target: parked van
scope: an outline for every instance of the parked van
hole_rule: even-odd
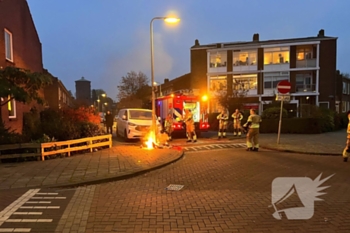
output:
[[[147,109],[131,108],[126,109],[121,109],[117,116],[117,124],[116,133],[117,137],[122,136],[127,141],[130,139],[136,139],[144,137],[151,128],[152,124],[152,110]],[[157,119],[157,127],[161,127],[159,122]]]

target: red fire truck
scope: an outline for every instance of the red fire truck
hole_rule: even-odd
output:
[[[173,125],[174,133],[182,131],[185,136],[185,124],[181,121],[183,118],[185,113],[184,109],[190,109],[193,114],[197,136],[200,136],[201,132],[207,132],[210,126],[208,122],[208,109],[207,102],[208,98],[206,95],[202,96],[195,94],[193,90],[180,90],[172,94],[163,96],[156,98],[156,115],[162,119],[163,123],[168,113],[172,113],[173,119]]]

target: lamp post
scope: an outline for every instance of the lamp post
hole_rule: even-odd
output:
[[[97,101],[98,103],[98,110],[100,113],[100,105],[101,99],[100,101],[100,96],[105,97],[106,97],[106,95],[104,92],[103,94],[99,94],[98,97]]]
[[[157,83],[157,82],[154,82],[155,87],[157,84],[159,87],[159,96],[162,96],[161,86],[162,85]]]
[[[150,37],[151,57],[151,75],[152,95],[152,132],[154,133],[153,138],[154,136],[153,141],[156,142],[156,122],[155,103],[155,91],[154,68],[154,57],[153,38],[153,21],[156,20],[164,20],[165,22],[172,23],[176,23],[180,21],[180,19],[179,18],[165,17],[155,17],[151,20],[150,25]]]

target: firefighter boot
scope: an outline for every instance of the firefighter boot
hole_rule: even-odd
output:
[[[192,133],[193,135],[192,139],[194,140],[192,140],[194,143],[197,142],[197,137],[195,132]]]
[[[239,131],[238,134],[239,138],[241,135],[241,131]]]
[[[237,136],[237,134],[236,130],[234,130],[234,134],[232,135]]]
[[[221,131],[219,129],[218,136],[219,141],[221,138]]]
[[[223,138],[226,138],[226,130],[223,130]]]

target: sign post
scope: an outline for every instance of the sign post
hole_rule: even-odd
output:
[[[278,92],[282,94],[285,94],[289,93],[291,88],[291,84],[287,80],[283,80],[278,83],[277,88]],[[277,144],[279,144],[280,140],[281,123],[282,123],[283,104],[284,98],[286,96],[282,96],[281,101],[280,117],[279,121],[278,132]]]

